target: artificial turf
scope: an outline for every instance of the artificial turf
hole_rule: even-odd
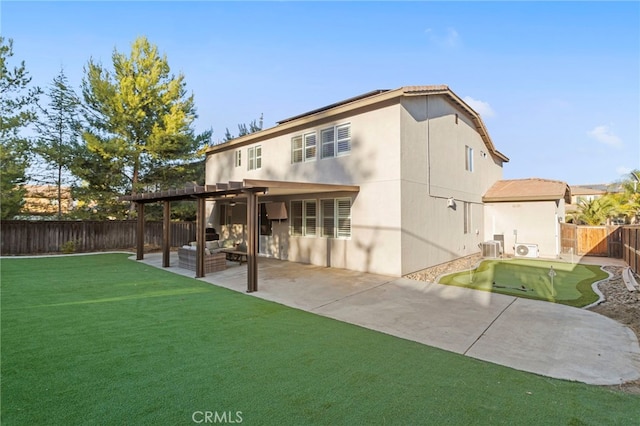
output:
[[[1,260],[2,379],[1,416],[2,425],[47,424],[92,424],[121,425],[206,423],[206,419],[247,424],[575,424],[636,424],[640,418],[640,397],[605,388],[546,378],[469,358],[248,296],[128,260],[123,254]]]
[[[592,283],[608,278],[608,274],[598,266],[567,263],[542,260],[522,259],[512,259],[510,260],[485,260],[475,269],[447,275],[440,278],[438,283],[464,287],[521,297],[554,302],[576,307],[583,307],[598,301],[598,296],[592,289]],[[551,267],[555,273],[552,281],[550,274]]]

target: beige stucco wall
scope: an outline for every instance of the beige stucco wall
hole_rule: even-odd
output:
[[[402,128],[402,185],[403,275],[412,272],[477,252],[479,243],[484,240],[484,211],[481,197],[491,185],[502,177],[502,163],[491,156],[481,137],[470,120],[442,97],[403,97],[401,118]],[[472,172],[465,170],[465,145],[473,148],[474,166]],[[464,233],[464,202],[471,204],[470,232]],[[454,198],[455,208],[448,206],[448,198]]]
[[[488,240],[492,239],[494,234],[503,234],[505,242],[505,254],[513,255],[517,237],[517,243],[538,244],[539,257],[554,258],[559,254],[559,224],[558,219],[564,218],[565,210],[564,200],[557,201],[506,202],[486,203],[485,207],[486,221],[485,233]],[[517,230],[517,236],[513,234]]]
[[[272,236],[260,238],[261,250],[264,255],[301,262],[397,276],[406,274],[478,251],[478,243],[484,240],[484,213],[481,197],[494,182],[502,178],[502,163],[489,155],[486,146],[470,120],[443,97],[401,97],[382,106],[360,110],[347,116],[323,118],[311,125],[300,127],[260,142],[217,152],[206,158],[206,184],[253,179],[359,185],[360,191],[352,196],[352,237],[348,239],[330,239],[319,237],[298,237],[289,235],[289,220],[274,223]],[[319,138],[321,128],[351,123],[351,153],[345,156],[291,164],[291,137],[315,130]],[[247,148],[262,145],[262,169],[247,171]],[[288,201],[292,199],[331,198],[324,194],[308,194],[303,196],[261,197],[262,201]],[[465,171],[465,144],[474,148],[474,172]],[[471,232],[464,234],[464,201],[472,204]],[[234,167],[235,149],[241,149],[243,162],[241,167]],[[457,209],[446,207],[449,196],[456,200]],[[210,203],[212,226],[216,226],[217,217]]]
[[[400,257],[401,246],[400,217],[400,146],[399,106],[396,102],[379,109],[361,111],[357,114],[332,120],[324,120],[316,125],[302,127],[265,141],[241,147],[243,163],[241,167],[234,167],[234,149],[209,155],[206,162],[206,184],[247,179],[263,179],[285,181],[359,185],[360,192],[352,196],[352,237],[348,239],[330,239],[322,237],[302,237],[289,235],[289,220],[275,224],[273,237],[260,237],[264,254],[286,260],[399,276],[402,271]],[[351,123],[351,153],[344,156],[291,164],[291,138],[315,130],[319,138],[319,131],[325,127]],[[262,145],[262,169],[247,171],[247,148]],[[335,194],[306,194],[301,196],[273,197],[260,197],[264,201],[287,201],[294,199],[313,199],[332,198]],[[214,210],[211,217],[214,226],[217,219]]]

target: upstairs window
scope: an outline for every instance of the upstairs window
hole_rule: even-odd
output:
[[[241,165],[241,150],[236,150],[235,153],[235,167],[240,167]]]
[[[259,145],[248,149],[248,170],[255,170],[261,168],[261,147]]]
[[[291,163],[298,163],[303,161],[303,140],[302,136],[296,136],[291,139]]]
[[[351,141],[350,123],[321,130],[321,158],[328,158],[348,154],[351,149]]]
[[[325,129],[321,131],[321,145],[322,143],[321,152],[321,157],[324,158],[335,157],[335,130],[332,126],[331,128]]]
[[[304,135],[304,153],[305,161],[315,161],[317,153],[316,138],[316,133],[309,133]]]
[[[469,147],[470,146],[465,146],[465,170],[472,172],[473,172],[473,148]]]
[[[337,155],[342,155],[351,152],[351,141],[350,124],[344,124],[346,125],[337,126],[337,139],[336,143],[337,149]]]

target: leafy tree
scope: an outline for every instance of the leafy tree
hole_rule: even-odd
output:
[[[570,218],[574,223],[588,225],[605,225],[607,218],[608,218],[615,214],[615,204],[612,198],[607,195],[591,200],[581,199],[577,206],[577,211],[570,213]]]
[[[24,196],[26,192],[24,185],[27,179],[26,172],[30,159],[30,141],[21,135],[21,130],[27,127],[36,120],[35,104],[41,91],[37,87],[29,88],[31,80],[25,67],[24,60],[17,66],[12,67],[7,63],[13,55],[13,40],[0,37],[0,202],[2,219],[10,219],[19,213],[24,203]]]
[[[62,190],[64,174],[70,172],[79,149],[78,141],[81,130],[79,118],[79,112],[80,102],[70,85],[62,69],[59,74],[53,80],[48,92],[49,103],[47,108],[41,108],[42,117],[36,124],[36,129],[39,136],[35,143],[34,152],[43,158],[46,163],[54,169],[54,181],[57,188],[58,218],[62,217]]]
[[[183,74],[176,76],[171,74],[166,56],[160,56],[157,48],[143,36],[133,41],[130,57],[114,50],[112,57],[113,71],[108,70],[91,59],[85,69],[85,76],[82,83],[82,91],[87,111],[86,117],[89,127],[83,136],[89,153],[93,155],[89,162],[101,162],[106,167],[94,176],[89,173],[84,176],[89,188],[97,188],[104,193],[111,192],[115,194],[136,193],[154,184],[155,169],[162,166],[170,167],[181,161],[190,162],[197,153],[201,139],[194,135],[191,125],[196,117],[193,95],[187,96]]]
[[[636,169],[629,173],[628,177],[620,182],[618,186],[622,189],[622,191],[611,195],[616,205],[616,211],[619,215],[624,216],[633,223],[637,220],[640,213],[640,170]]]
[[[155,166],[146,177],[149,182],[153,182],[153,187],[147,189],[159,191],[162,190],[193,185],[204,185],[205,181],[205,169],[204,150],[211,142],[212,131],[210,130],[197,136],[197,145],[202,147],[198,152],[200,159],[189,162],[178,162]],[[188,201],[181,201],[177,202],[172,202],[172,220],[193,221],[196,217],[196,203]],[[151,204],[145,209],[146,217],[150,220],[161,220],[163,216],[162,206]]]

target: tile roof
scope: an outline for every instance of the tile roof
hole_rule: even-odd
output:
[[[487,191],[483,197],[484,202],[524,201],[547,201],[563,199],[569,204],[571,200],[571,192],[570,188],[565,182],[538,178],[528,178],[526,179],[502,180],[498,181]]]
[[[583,186],[570,185],[572,196],[581,195],[602,195],[607,194],[606,185],[599,185],[603,189],[595,187]]]

